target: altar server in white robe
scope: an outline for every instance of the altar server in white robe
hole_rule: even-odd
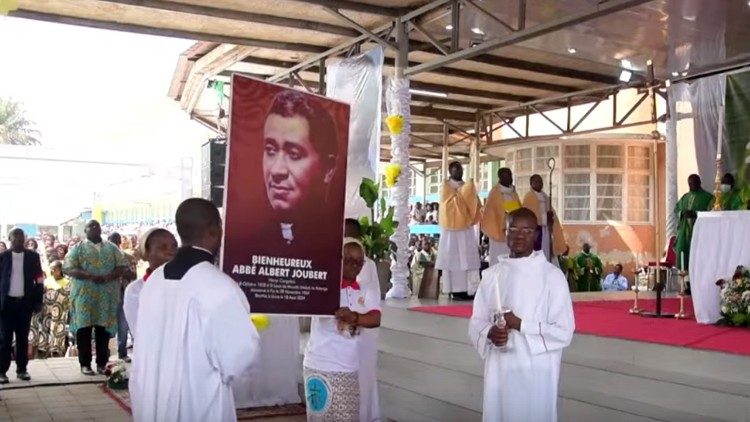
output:
[[[443,184],[439,211],[440,239],[435,268],[443,271],[442,276],[443,293],[451,294],[454,299],[468,299],[476,290],[479,283],[479,274],[480,264],[478,231],[476,226],[481,217],[479,199],[473,179],[463,182],[463,168],[459,162],[455,161],[449,165],[450,179]]]
[[[235,282],[213,265],[214,255],[220,246],[222,236],[221,219],[216,207],[205,199],[193,198],[182,202],[176,212],[176,224],[182,243],[173,259],[153,272],[141,291],[138,310],[138,326],[130,384],[133,418],[136,422],[203,421],[236,421],[236,413],[232,385],[237,378],[249,376],[259,351],[259,336],[249,317],[250,309],[245,296]]]
[[[528,209],[522,208],[509,214],[508,244],[511,251],[510,257],[500,259],[499,263],[489,268],[475,297],[469,331],[470,339],[485,362],[484,383],[483,420],[487,422],[509,421],[548,422],[557,420],[557,400],[562,350],[570,344],[574,330],[574,316],[567,282],[563,273],[549,262],[541,251],[534,251],[537,226],[535,214]],[[499,322],[494,316],[503,314]]]
[[[381,413],[379,403],[377,371],[379,328],[361,328],[360,333],[357,337],[359,352],[359,369],[358,373],[360,393],[360,415],[359,420],[363,422],[381,421]],[[364,265],[356,280],[367,297],[381,298],[381,293],[376,264],[372,259],[365,257]],[[344,236],[361,240],[361,227],[356,219],[346,219]]]

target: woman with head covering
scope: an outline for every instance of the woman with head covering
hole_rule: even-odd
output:
[[[162,228],[153,228],[144,233],[139,242],[139,253],[142,259],[148,262],[148,267],[144,276],[129,284],[126,288],[123,295],[123,309],[132,336],[135,342],[137,335],[137,320],[139,296],[142,289],[152,272],[174,258],[178,246],[175,238],[173,234],[167,230]]]
[[[361,289],[356,279],[365,264],[365,252],[361,243],[353,238],[344,238],[342,277],[340,289],[340,307],[336,312],[334,317],[313,317],[311,333],[304,359],[304,378],[308,421],[359,421],[359,383],[358,379],[359,355],[357,336],[361,328],[375,328],[380,326],[380,295],[367,294],[367,290]]]
[[[35,314],[31,320],[30,342],[42,356],[51,357],[60,357],[65,356],[68,346],[67,331],[66,326],[71,305],[69,280],[62,274],[62,261],[56,260],[51,262],[49,267],[51,275],[44,282],[45,291],[42,312]]]

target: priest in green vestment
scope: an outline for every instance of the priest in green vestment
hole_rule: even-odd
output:
[[[730,173],[726,173],[721,180],[721,192],[720,201],[721,209],[726,211],[739,210],[743,210],[747,208],[743,202],[743,193],[741,189],[737,188],[734,176]]]
[[[597,255],[591,252],[591,247],[588,243],[584,243],[582,249],[584,250],[576,256],[576,263],[579,270],[579,276],[577,280],[577,292],[596,291],[601,291],[601,279],[603,270],[603,266],[601,261]]]
[[[676,205],[675,212],[678,221],[677,240],[676,238],[675,250],[677,257],[677,268],[686,270],[689,266],[690,247],[694,225],[697,218],[697,212],[712,210],[714,203],[714,195],[702,189],[700,176],[693,174],[688,177],[689,192],[683,195]]]
[[[568,282],[570,292],[574,292],[577,291],[578,268],[575,259],[569,255],[569,247],[566,248],[563,254],[558,256],[559,265],[561,270],[565,275]]]

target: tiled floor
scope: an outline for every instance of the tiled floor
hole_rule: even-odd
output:
[[[11,367],[7,374],[10,380],[10,384],[0,385],[0,400],[3,396],[3,390],[11,390],[23,387],[33,387],[53,384],[68,383],[94,382],[95,381],[103,382],[105,378],[101,376],[90,377],[81,374],[77,358],[54,358],[50,359],[34,359],[29,362],[28,370],[32,378],[30,382],[21,381],[16,378],[15,369],[15,365],[11,363]]]
[[[29,421],[41,422],[62,421],[93,421],[126,422],[131,420],[130,415],[109,397],[96,384],[38,387],[0,391],[0,421],[10,421],[14,422]]]
[[[30,361],[28,369],[32,379],[29,383],[15,379],[15,368],[13,364],[8,373],[11,383],[0,386],[0,422],[8,421],[16,422],[99,421],[106,422],[126,422],[131,420],[130,414],[124,410],[98,387],[105,381],[103,376],[89,377],[81,374],[77,358],[56,358],[52,359]],[[296,416],[261,419],[270,422],[302,422],[307,419],[303,416]]]

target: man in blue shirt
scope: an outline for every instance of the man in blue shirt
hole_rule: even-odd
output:
[[[602,284],[602,291],[624,291],[628,290],[628,280],[622,274],[622,270],[623,268],[621,264],[616,264],[615,267],[614,272],[606,276]]]

